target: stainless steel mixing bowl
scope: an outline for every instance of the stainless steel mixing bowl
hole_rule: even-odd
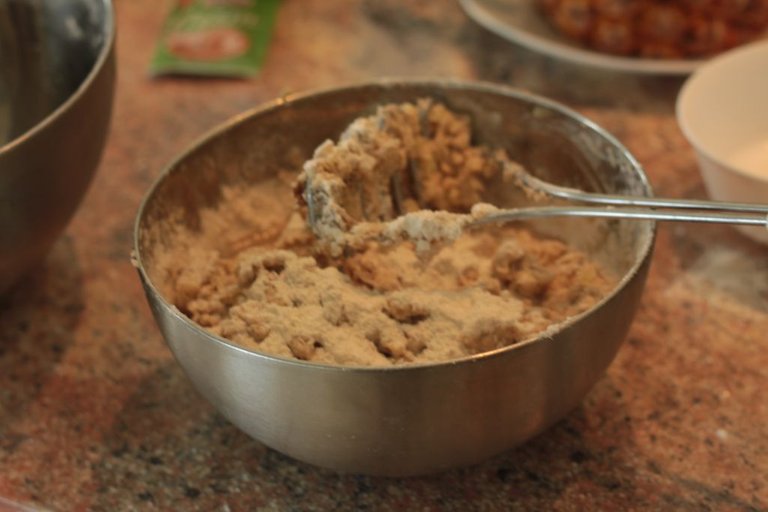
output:
[[[110,0],[3,0],[0,4],[0,294],[42,258],[69,221],[80,202],[97,167],[106,138],[111,109],[115,78],[113,9]]]
[[[538,222],[536,228],[561,237],[592,254],[620,278],[614,290],[594,307],[534,340],[461,360],[433,364],[380,368],[337,367],[284,359],[250,351],[212,335],[189,320],[163,297],[155,263],[179,221],[196,230],[200,209],[221,202],[220,188],[223,184],[254,183],[283,169],[294,168],[297,151],[306,158],[322,140],[336,137],[350,120],[384,102],[399,102],[430,96],[471,115],[478,141],[505,148],[533,172],[552,181],[607,192],[646,195],[651,193],[643,172],[635,160],[616,140],[581,116],[551,102],[532,95],[492,85],[436,81],[408,82],[382,82],[286,97],[238,117],[204,137],[163,173],[144,199],[135,226],[135,259],[152,311],[174,355],[198,390],[229,420],[256,439],[295,458],[338,470],[384,475],[414,475],[475,463],[523,442],[550,426],[576,406],[612,361],[628,329],[642,291],[654,238],[654,224],[643,221],[548,220]]]

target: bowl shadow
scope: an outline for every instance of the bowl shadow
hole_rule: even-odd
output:
[[[481,501],[493,509],[505,509],[510,503],[542,510],[550,509],[567,494],[577,492],[592,493],[592,503],[611,504],[614,499],[644,501],[643,490],[632,487],[637,478],[635,466],[624,458],[633,451],[632,427],[620,421],[610,434],[609,447],[602,440],[606,427],[588,419],[595,415],[624,417],[624,400],[607,377],[601,380],[585,401],[563,420],[528,443],[474,466],[421,477],[389,478],[337,473],[297,461],[262,445],[234,427],[197,394],[176,364],[170,361],[145,378],[116,419],[113,429],[104,436],[104,455],[94,466],[97,491],[92,510],[109,510],[143,502],[162,509],[209,510],[226,505],[233,510],[246,510],[268,505],[280,510],[304,510],[310,503],[319,510],[376,510],[386,505],[408,509],[409,505],[434,510],[471,510]]]
[[[43,262],[31,271],[10,290],[0,297],[0,403],[0,454],[7,453],[22,440],[23,434],[11,432],[14,420],[22,415],[28,404],[34,401],[43,385],[73,341],[74,333],[84,307],[82,292],[82,271],[76,256],[73,240],[65,235],[59,239]]]

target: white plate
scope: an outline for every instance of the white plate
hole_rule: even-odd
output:
[[[668,60],[613,56],[586,49],[557,34],[547,23],[534,4],[535,0],[458,0],[462,7],[469,16],[487,29],[508,40],[552,57],[579,64],[613,70],[647,74],[684,75],[691,73],[706,60]]]

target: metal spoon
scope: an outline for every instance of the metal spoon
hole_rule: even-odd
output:
[[[529,193],[593,204],[601,206],[537,206],[501,209],[485,209],[481,215],[455,214],[456,225],[461,228],[485,224],[555,216],[612,218],[668,221],[679,221],[752,225],[768,227],[768,205],[697,200],[672,199],[593,193],[551,184],[533,176],[517,165],[514,174],[517,184]],[[302,195],[307,206],[309,227],[319,236],[324,232],[319,222],[330,223],[344,231],[357,222],[385,222],[407,214],[403,208],[405,194],[400,175],[389,179],[390,202],[388,209],[392,214],[390,219],[370,218],[364,213],[369,211],[362,196],[354,194],[344,194],[347,200],[356,200],[361,204],[351,205],[342,204],[338,187],[330,187],[319,177],[306,177]],[[363,218],[351,220],[350,210],[363,212]],[[320,193],[324,196],[321,200],[316,199]]]

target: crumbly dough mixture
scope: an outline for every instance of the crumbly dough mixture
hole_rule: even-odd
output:
[[[336,256],[346,248],[357,249],[372,239],[386,244],[408,239],[424,250],[433,243],[455,240],[467,225],[495,211],[493,206],[483,202],[484,194],[490,187],[508,185],[515,180],[519,165],[509,160],[505,152],[471,144],[470,118],[450,112],[447,108],[428,99],[422,99],[413,104],[387,105],[380,107],[375,115],[356,119],[341,135],[338,142],[327,141],[318,147],[312,159],[306,162],[297,183],[297,198],[303,206],[313,232]]]
[[[284,175],[244,189],[228,188],[223,191],[225,198],[217,209],[202,212],[200,231],[168,251],[161,263],[168,285],[164,290],[179,309],[204,328],[248,348],[285,357],[341,365],[374,366],[450,360],[502,347],[539,335],[570,316],[586,310],[607,293],[615,281],[585,255],[557,240],[543,239],[518,226],[486,226],[458,231],[450,244],[433,244],[430,251],[420,252],[409,235],[334,246],[320,240],[305,224],[306,207],[284,200],[290,188]],[[361,213],[348,205],[370,208],[382,219],[391,218],[391,198],[375,176],[381,166],[418,168],[418,182],[409,184],[411,200],[418,193],[419,204],[455,212],[466,212],[483,198],[483,189],[503,179],[504,160],[498,152],[470,145],[469,121],[427,101],[379,108],[376,115],[356,121],[337,144],[328,142],[319,147],[313,159],[306,163],[298,187],[301,191],[310,172],[327,172],[350,180],[342,188],[365,200],[342,202],[346,211],[328,216],[331,241],[350,231]],[[249,220],[260,230],[251,237],[241,235]],[[222,239],[221,228],[231,224],[234,234]],[[358,173],[374,173],[370,181]]]

